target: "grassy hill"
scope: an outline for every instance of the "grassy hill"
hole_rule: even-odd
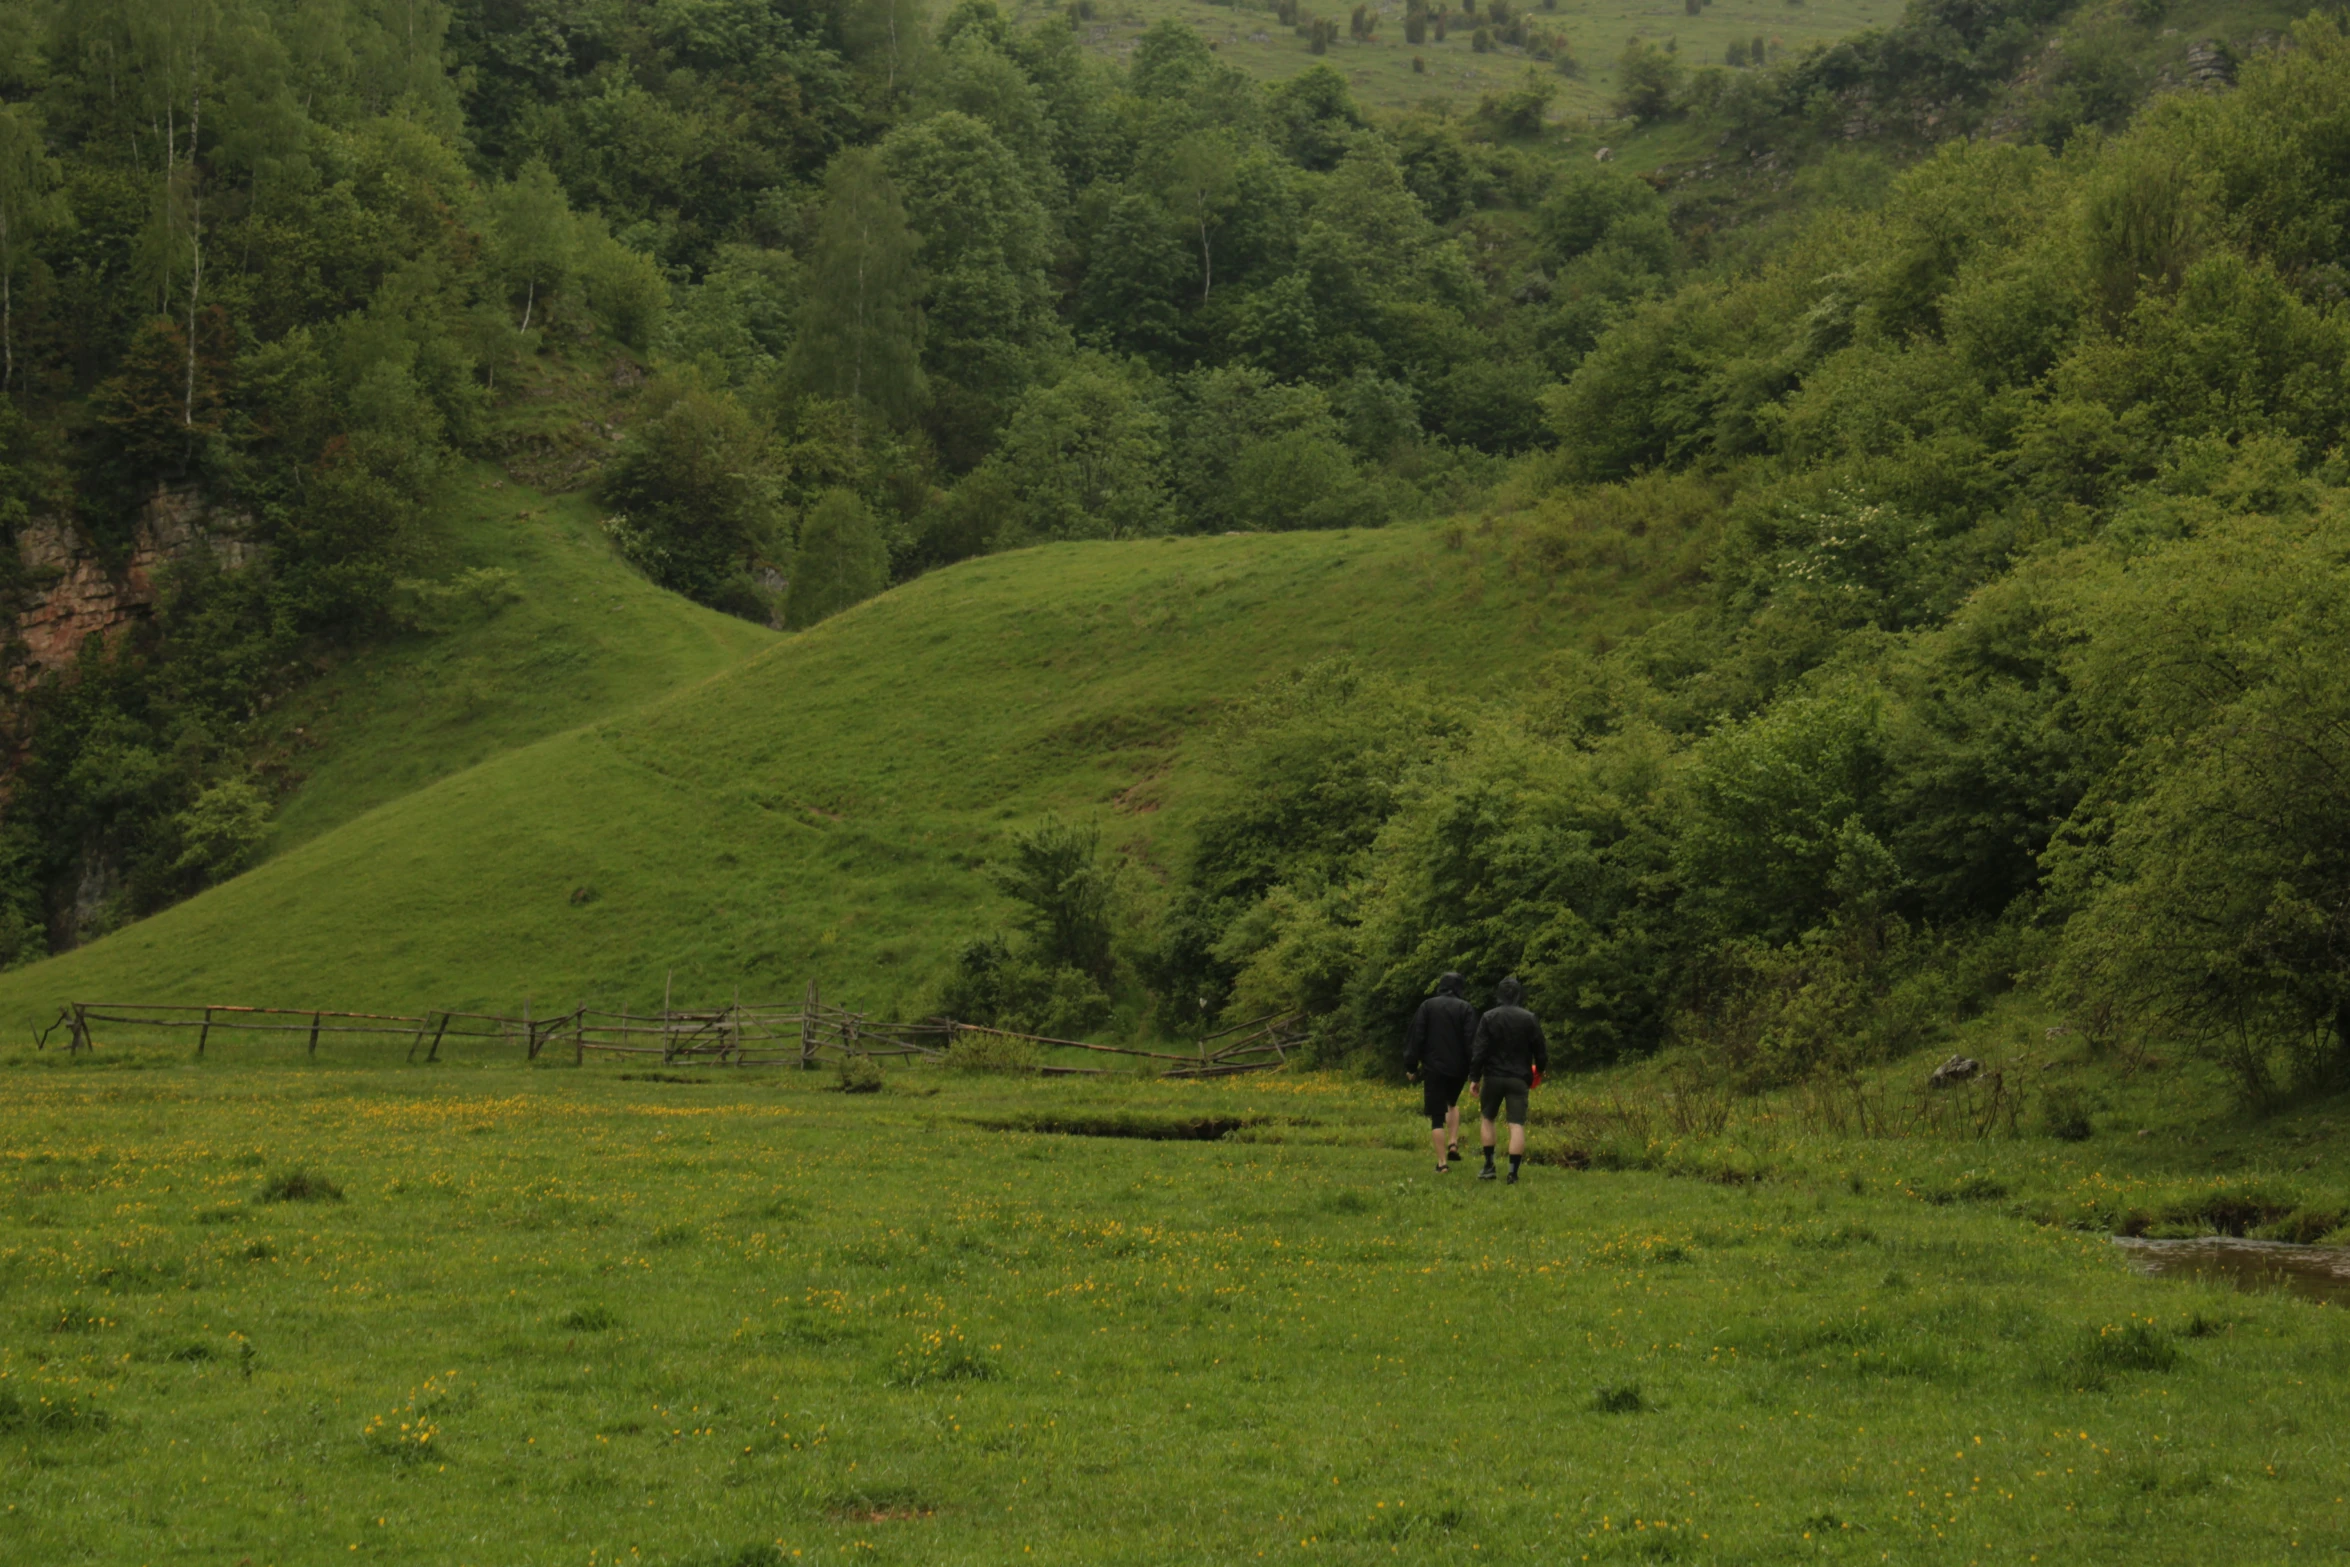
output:
[[[433,564],[433,580],[456,583],[468,571],[512,573],[421,612],[427,623],[414,634],[373,648],[309,686],[272,717],[263,764],[290,792],[275,819],[269,852],[282,852],[377,806],[522,744],[637,706],[726,668],[779,641],[777,634],[655,588],[604,543],[598,511],[583,496],[548,497],[484,467],[465,477],[453,491]]]
[[[1550,584],[1512,573],[1502,545],[1456,526],[1056,545],[975,561],[922,578],[666,699],[498,754],[321,831],[333,816],[496,745],[603,697],[619,703],[682,671],[714,666],[762,635],[635,600],[581,542],[585,514],[566,502],[542,526],[571,533],[572,553],[548,545],[543,584],[486,625],[346,671],[320,710],[345,728],[307,803],[297,795],[286,852],[241,877],[114,936],[0,979],[0,1015],[24,1023],[90,997],[370,1006],[657,1003],[672,969],[680,999],[793,993],[810,977],[864,1008],[912,1007],[963,938],[987,928],[985,863],[1008,826],[1053,810],[1095,819],[1146,875],[1173,852],[1202,769],[1197,738],[1219,707],[1269,674],[1337,655],[1416,674],[1472,703],[1488,700],[1553,648],[1627,630],[1659,610],[1634,596],[1597,618]],[[523,674],[471,716],[449,670]],[[617,654],[634,626],[660,642],[633,664]]]
[[[1380,0],[1376,36],[1365,42],[1342,37],[1325,57],[1311,54],[1307,41],[1279,23],[1270,4],[1220,5],[1201,0],[1113,0],[1086,27],[1085,38],[1099,52],[1122,57],[1149,26],[1169,18],[1196,27],[1226,60],[1264,81],[1285,80],[1323,59],[1344,73],[1365,105],[1400,109],[1429,102],[1466,108],[1485,94],[1517,86],[1532,61],[1522,50],[1473,51],[1470,28],[1453,29],[1445,42],[1406,43],[1401,0]],[[1558,0],[1541,10],[1543,26],[1565,33],[1581,70],[1561,77],[1554,112],[1570,117],[1611,116],[1617,59],[1634,36],[1658,45],[1671,40],[1690,65],[1722,64],[1734,39],[1743,43],[1760,36],[1789,53],[1897,19],[1901,0],[1817,0],[1791,6],[1787,0],[1711,0],[1696,17],[1678,0]],[[1345,21],[1352,6],[1331,1],[1303,6],[1303,13]],[[1029,0],[1015,14],[1031,20],[1065,8]],[[1411,70],[1415,55],[1424,61],[1424,73]]]

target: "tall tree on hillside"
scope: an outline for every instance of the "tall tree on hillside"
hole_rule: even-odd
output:
[[[13,286],[27,248],[41,234],[70,220],[70,212],[59,190],[61,175],[57,162],[48,154],[38,113],[26,104],[13,104],[0,109],[0,391],[14,389]]]
[[[788,601],[788,624],[796,629],[805,628],[873,596],[888,586],[889,560],[879,521],[861,498],[848,489],[828,490],[811,509],[801,527]]]
[[[852,148],[835,158],[828,180],[828,202],[811,258],[802,320],[789,362],[790,378],[799,389],[873,409],[892,424],[906,423],[920,407],[925,389],[921,360],[922,318],[915,265],[917,243],[894,185],[871,150]]]
[[[1171,531],[1175,520],[1167,488],[1167,428],[1144,388],[1115,361],[1089,355],[1080,358],[1057,383],[1031,390],[1012,414],[1000,450],[989,462],[1017,499],[1011,523],[1021,540],[1147,537]]]
[[[1200,298],[1204,305],[1210,298],[1214,277],[1212,241],[1235,194],[1237,157],[1229,140],[1218,133],[1203,131],[1187,136],[1170,151],[1165,171],[1169,203],[1196,237],[1200,260]]]
[[[863,69],[880,77],[886,101],[893,101],[900,89],[912,79],[914,66],[925,41],[921,0],[851,0],[842,9],[840,28],[851,58]]]
[[[552,292],[568,280],[578,262],[579,226],[559,183],[544,159],[533,159],[510,181],[491,192],[493,233],[500,262],[511,286],[523,286],[526,295],[519,330],[528,332],[540,291]]]
[[[1618,113],[1645,124],[1665,118],[1670,112],[1683,75],[1675,54],[1650,46],[1636,37],[1630,42],[1618,64],[1618,94],[1614,105]]]
[[[159,166],[156,206],[142,247],[146,266],[157,287],[159,313],[169,313],[184,263],[186,340],[181,423],[192,431],[195,423],[198,319],[204,288],[204,202],[203,119],[208,100],[217,108],[229,18],[224,0],[142,0],[120,12],[136,92],[145,99],[147,142],[141,161],[154,158]]]
[[[1036,378],[1066,336],[1047,269],[1054,255],[1054,227],[1019,161],[981,121],[951,110],[896,127],[882,142],[879,153],[919,235],[927,330],[923,365],[940,386],[929,420],[948,460],[958,466],[977,460],[1009,407]]]

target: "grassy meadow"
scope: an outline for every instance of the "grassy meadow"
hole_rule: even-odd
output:
[[[1406,1092],[1302,1074],[1195,1084],[1011,1078],[908,1067],[868,1098],[834,1093],[832,1074],[372,1063],[360,1055],[303,1068],[230,1051],[205,1064],[129,1045],[92,1064],[12,1052],[0,1149],[0,1559],[52,1563],[570,1563],[1399,1561],[1441,1552],[1492,1561],[2282,1563],[2350,1552],[2342,1479],[2346,1352],[2330,1309],[2134,1275],[2102,1235],[2025,1221],[2034,1203],[2233,1188],[2199,1141],[2172,1127],[2140,1139],[2121,1099],[2087,1143],[1962,1136],[1840,1141],[1767,1104],[1702,1138],[1654,1137],[1657,1168],[1568,1169],[1555,1161],[1638,1082],[1546,1088],[1536,1096],[1535,1162],[1517,1188],[1431,1172]],[[1167,1135],[1209,1122],[1220,1141],[1061,1135],[1056,1125]]]
[[[1530,64],[1556,76],[1559,92],[1552,113],[1570,118],[1611,117],[1617,61],[1632,38],[1660,45],[1670,40],[1690,66],[1724,64],[1732,39],[1745,43],[1759,36],[1791,53],[1899,18],[1900,0],[1711,0],[1696,17],[1678,0],[1564,0],[1534,9],[1544,27],[1566,34],[1579,69],[1570,74],[1510,47],[1475,53],[1468,24],[1452,29],[1444,42],[1406,43],[1402,0],[1381,0],[1375,37],[1364,42],[1342,36],[1323,57],[1311,54],[1307,41],[1279,23],[1270,4],[1218,5],[1202,0],[1104,0],[1083,33],[1090,46],[1106,54],[1122,57],[1149,26],[1170,19],[1196,27],[1225,60],[1263,80],[1280,82],[1323,60],[1344,74],[1365,106],[1398,109],[1432,103],[1467,109],[1486,94],[1518,87]],[[1346,22],[1351,5],[1305,3],[1301,13]],[[1027,0],[1013,14],[1032,20],[1066,8]],[[1415,55],[1424,61],[1423,73],[1411,69]]]

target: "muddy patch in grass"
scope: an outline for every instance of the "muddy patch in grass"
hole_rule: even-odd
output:
[[[1109,1113],[1090,1115],[1047,1114],[1022,1117],[979,1120],[975,1124],[989,1130],[1052,1135],[1167,1141],[1218,1141],[1232,1133],[1261,1123],[1262,1117],[1183,1117]]]

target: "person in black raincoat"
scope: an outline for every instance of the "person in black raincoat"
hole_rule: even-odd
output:
[[[1496,1005],[1481,1016],[1470,1050],[1471,1093],[1480,1100],[1483,1164],[1479,1180],[1495,1179],[1494,1160],[1497,1116],[1505,1114],[1509,1125],[1510,1184],[1517,1183],[1524,1153],[1529,1090],[1549,1064],[1546,1036],[1534,1014],[1523,1006],[1523,988],[1514,975],[1501,980],[1495,990]]]
[[[1405,1069],[1408,1077],[1419,1077],[1423,1084],[1423,1107],[1429,1117],[1431,1142],[1438,1174],[1448,1171],[1448,1158],[1459,1156],[1459,1096],[1470,1072],[1470,1045],[1479,1018],[1476,1009],[1462,997],[1463,976],[1449,971],[1437,981],[1437,993],[1425,1000],[1415,1012],[1407,1030]]]

